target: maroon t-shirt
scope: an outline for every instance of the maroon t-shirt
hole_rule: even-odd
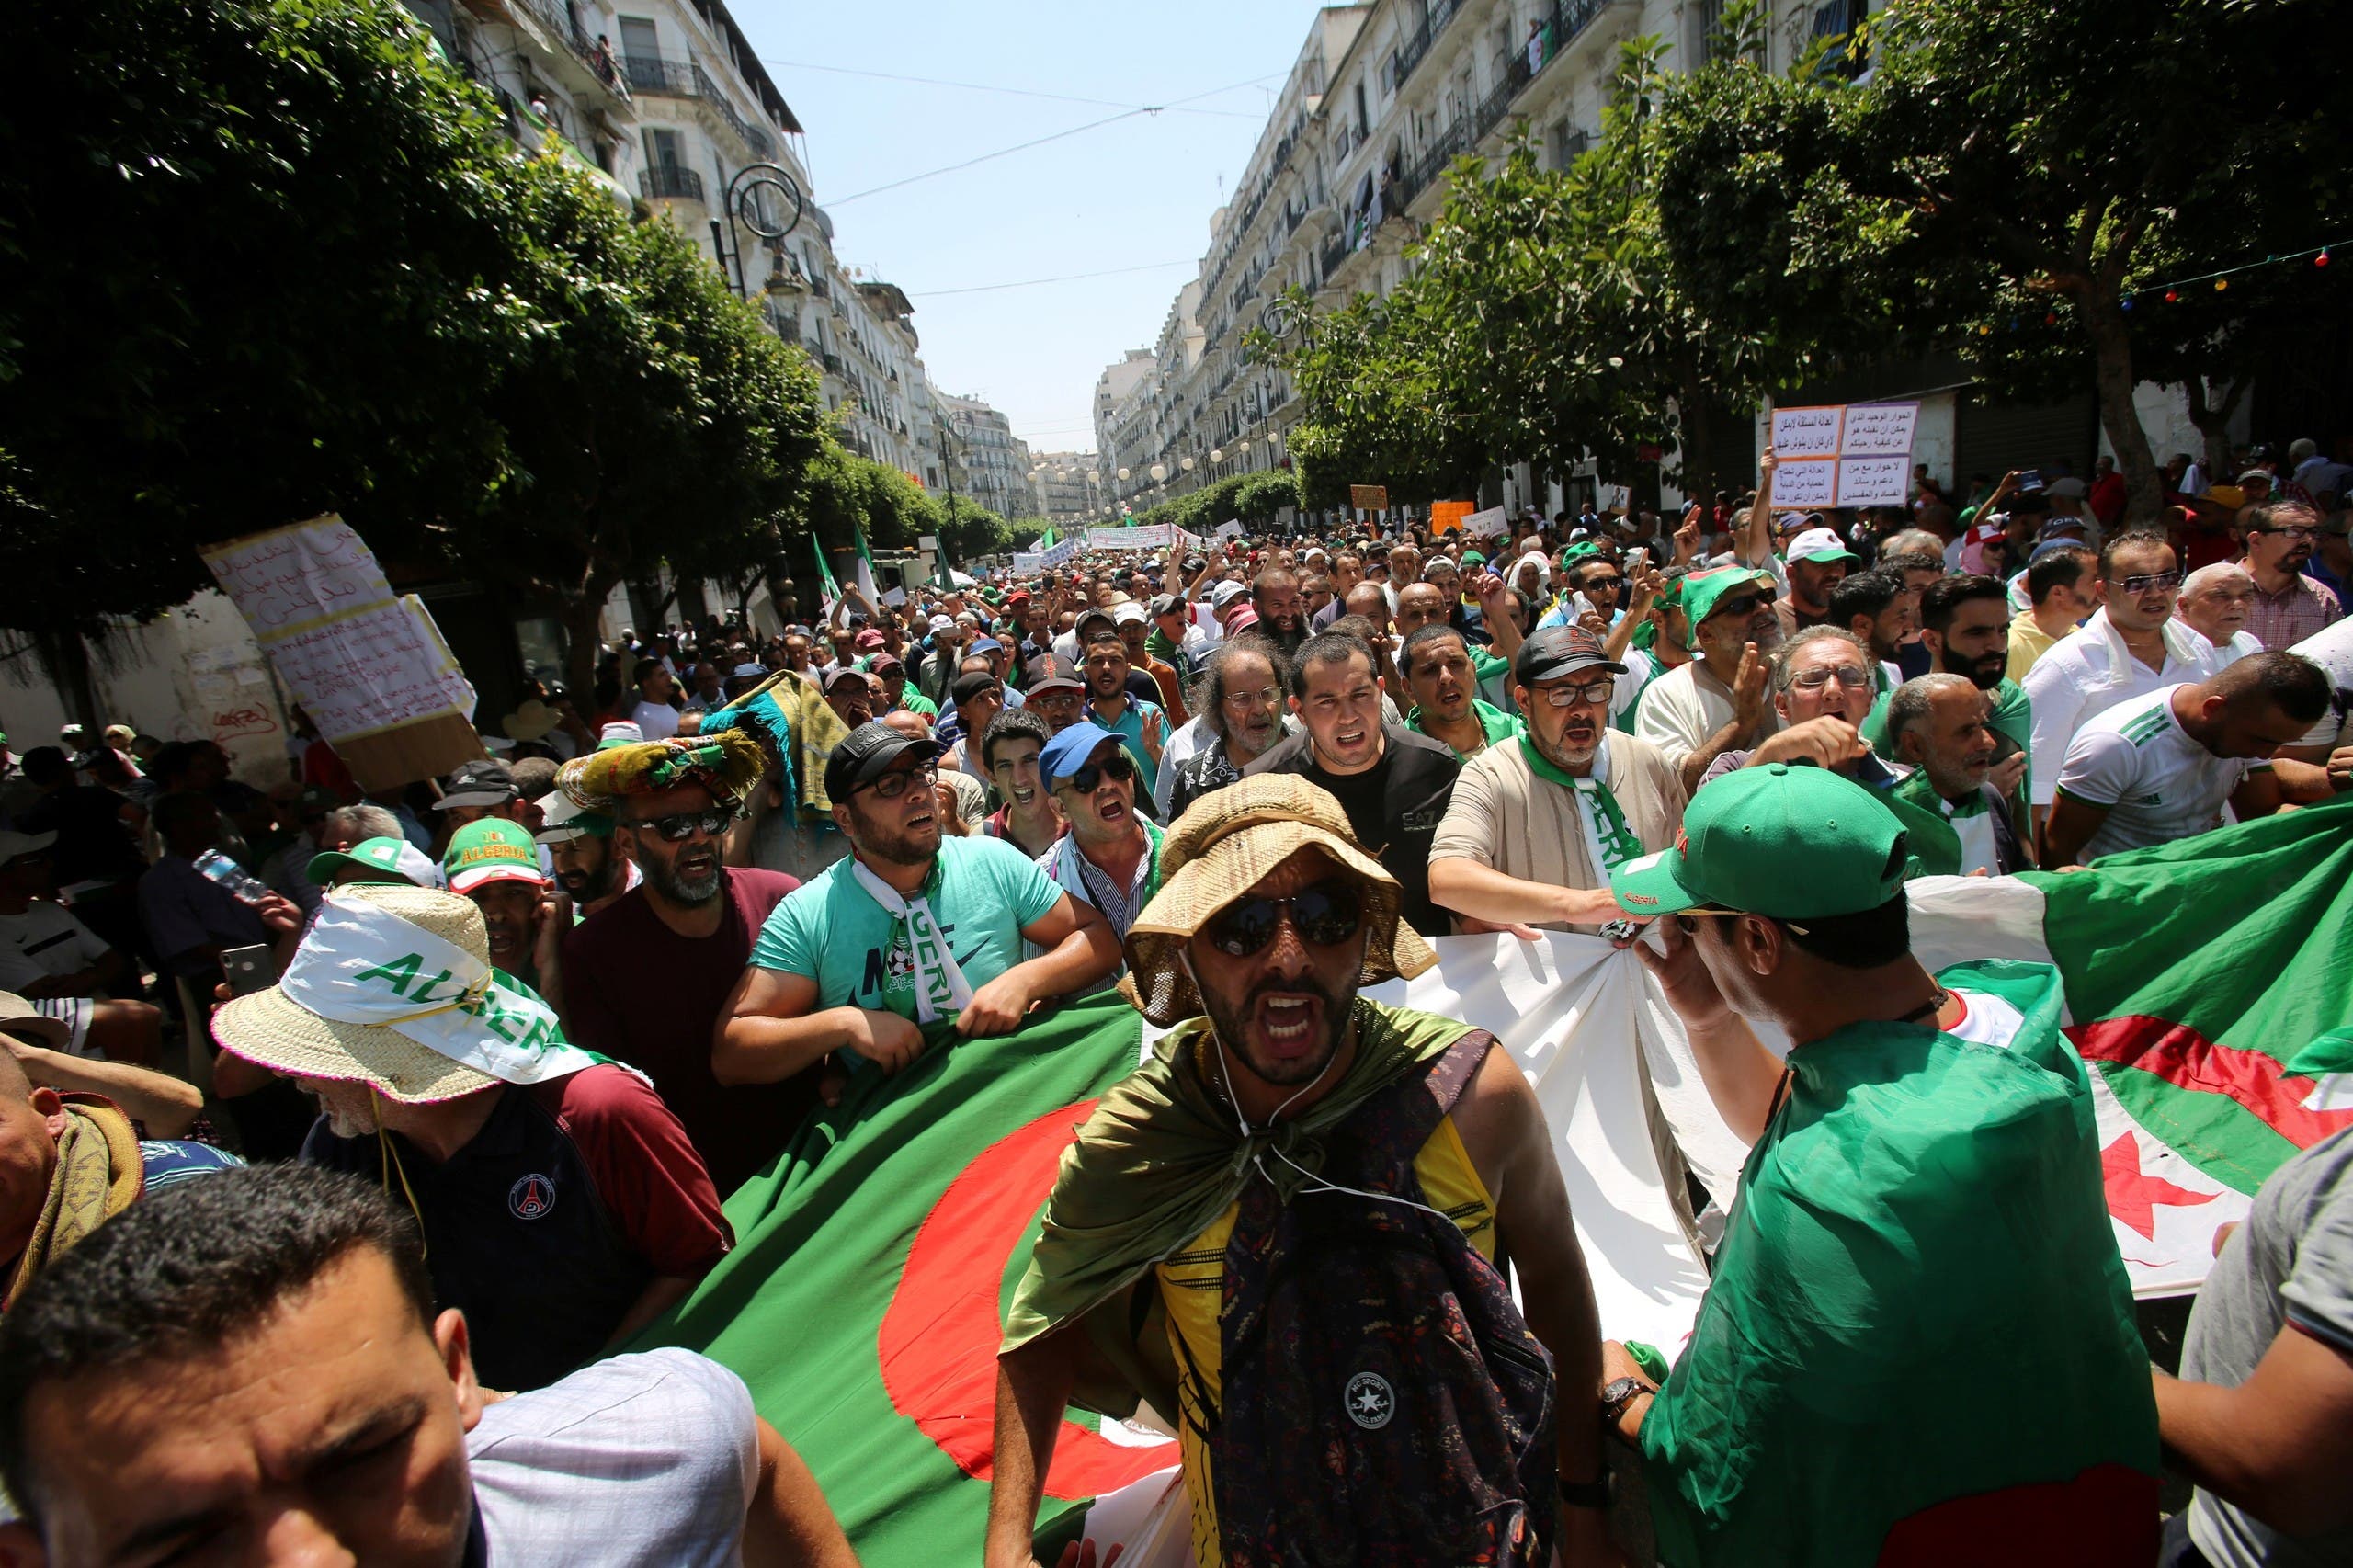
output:
[[[711,1069],[711,1043],[719,1014],[747,964],[756,939],[769,913],[799,882],[791,876],[757,869],[724,869],[723,915],[714,935],[702,938],[681,937],[661,920],[640,886],[576,926],[565,937],[562,957],[567,1030],[574,1043],[642,1070],[681,1122],[724,1199],[779,1152],[817,1100],[814,1069],[776,1085],[719,1085]]]

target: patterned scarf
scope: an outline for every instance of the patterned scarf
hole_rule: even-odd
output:
[[[136,1132],[128,1116],[108,1102],[95,1096],[67,1096],[64,1127],[57,1140],[57,1160],[40,1216],[0,1306],[16,1300],[37,1274],[137,1199],[144,1188],[143,1167]]]

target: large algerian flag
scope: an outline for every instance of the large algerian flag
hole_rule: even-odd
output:
[[[2069,1036],[2090,1066],[2098,1108],[2103,1171],[2116,1236],[2139,1294],[2181,1294],[2204,1279],[2219,1225],[2245,1218],[2260,1183],[2297,1151],[2353,1122],[2353,1082],[2322,1051],[2317,1077],[2290,1069],[2303,1051],[2353,1018],[2353,798],[2103,859],[2093,872],[1915,883],[1914,949],[1931,961],[1994,955],[2055,962],[2064,982]]]
[[[950,1029],[897,1077],[861,1072],[838,1108],[815,1114],[771,1168],[735,1192],[725,1206],[739,1244],[677,1310],[636,1347],[680,1344],[709,1355],[745,1377],[758,1409],[809,1462],[867,1568],[977,1561],[985,1528],[998,1341],[1004,1307],[1026,1261],[1061,1155],[1101,1092],[1138,1062],[1141,1018],[1120,997],[1110,994],[1056,1010],[1015,1037],[959,1042]],[[1073,1412],[1050,1468],[1040,1535],[1044,1561],[1081,1526],[1092,1499],[1130,1487],[1156,1497],[1177,1459],[1174,1442]]]
[[[1057,543],[1059,537],[1055,528],[1049,527],[1040,537],[1040,550],[1050,549]]]
[[[874,563],[868,541],[861,528],[854,530],[859,557],[856,574],[857,585],[870,606],[878,606],[881,603]]]
[[[813,546],[815,553],[823,604],[829,608],[840,599],[841,590],[829,563],[824,545],[813,535]]]

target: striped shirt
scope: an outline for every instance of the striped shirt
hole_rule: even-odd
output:
[[[2343,612],[2336,594],[2309,575],[2299,574],[2276,594],[2265,592],[2258,583],[2250,603],[2246,630],[2268,650],[2286,650],[2313,635],[2339,619]]]

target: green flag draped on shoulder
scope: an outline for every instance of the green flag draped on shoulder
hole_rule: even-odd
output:
[[[815,1113],[776,1162],[726,1201],[738,1244],[673,1313],[633,1347],[680,1345],[710,1356],[745,1378],[756,1406],[809,1463],[868,1568],[911,1568],[978,1560],[988,1501],[996,1358],[1004,1310],[1029,1254],[1062,1155],[1104,1091],[1137,1066],[1141,1018],[1122,998],[1108,994],[1053,1010],[1009,1038],[961,1040],[951,1028],[930,1031],[926,1055],[894,1077],[862,1070],[837,1108]],[[1040,1551],[1079,1528],[1090,1501],[1176,1466],[1176,1446],[1125,1433],[1103,1437],[1099,1419],[1074,1412],[1063,1426],[1047,1482]]]

